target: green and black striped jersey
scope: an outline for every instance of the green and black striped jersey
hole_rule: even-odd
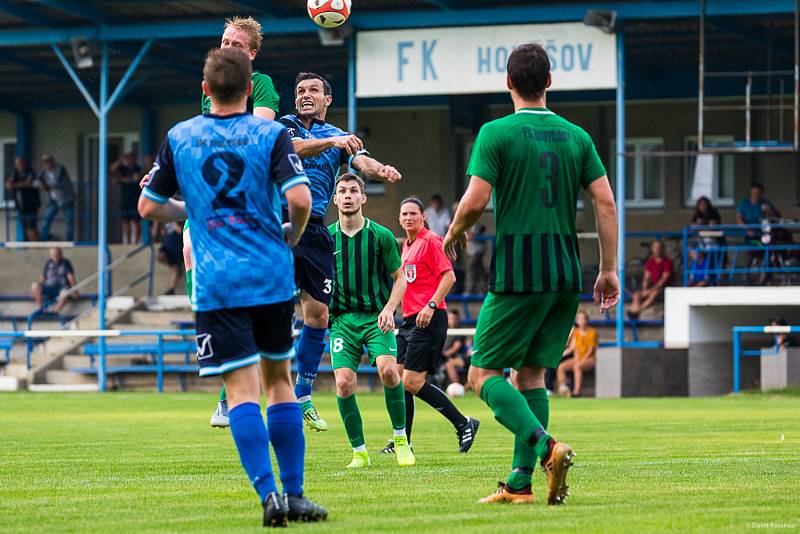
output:
[[[338,222],[328,227],[334,239],[334,286],[330,309],[331,316],[348,312],[380,312],[389,300],[392,286],[391,274],[397,271],[401,265],[401,261],[398,244],[393,234],[386,228],[369,219],[365,219],[365,225],[361,230],[351,237],[343,233]]]
[[[498,293],[571,292],[581,292],[581,272],[575,222],[578,191],[606,174],[590,136],[584,130],[544,108],[524,108],[513,114],[485,124],[476,138],[467,174],[480,177],[492,185],[496,226],[496,243],[491,265],[490,290]]]

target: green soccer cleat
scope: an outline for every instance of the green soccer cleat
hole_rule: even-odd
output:
[[[356,469],[368,467],[371,465],[371,461],[367,452],[365,451],[354,451],[352,460],[346,467],[349,469]],[[413,460],[413,454],[412,457]]]
[[[314,406],[310,401],[307,401],[302,403],[303,418],[307,427],[311,430],[318,432],[327,431],[328,429],[328,425],[326,421],[319,416]]]
[[[411,448],[408,444],[406,437],[396,436],[394,442],[394,450],[396,455],[396,459],[399,466],[411,466],[415,465],[415,457]]]

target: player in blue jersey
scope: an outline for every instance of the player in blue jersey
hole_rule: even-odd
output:
[[[304,72],[298,75],[295,82],[295,96],[296,114],[283,116],[280,120],[287,128],[292,139],[295,150],[302,160],[309,179],[312,198],[311,216],[305,233],[293,251],[295,262],[295,285],[300,291],[304,323],[297,346],[298,372],[295,393],[301,403],[304,420],[309,428],[318,431],[327,430],[327,424],[317,413],[311,401],[312,389],[325,345],[323,340],[328,323],[328,308],[333,290],[334,246],[332,237],[325,224],[325,218],[333,195],[336,180],[342,169],[353,168],[366,179],[393,182],[400,181],[401,175],[395,168],[381,163],[370,156],[357,136],[348,133],[325,121],[328,109],[332,101],[331,87],[328,81],[318,74]]]
[[[316,521],[327,518],[327,511],[303,496],[305,444],[301,411],[292,387],[289,363],[294,354],[292,338],[293,298],[293,258],[290,247],[298,243],[306,225],[311,205],[308,179],[284,126],[246,113],[246,97],[252,92],[251,67],[247,56],[236,50],[218,48],[209,53],[204,69],[203,91],[212,98],[211,112],[177,124],[169,131],[138,203],[141,216],[160,221],[190,220],[193,243],[193,307],[196,311],[198,358],[201,376],[222,376],[227,388],[231,431],[242,464],[263,504],[265,526],[286,526],[288,520]],[[284,495],[278,493],[269,455],[270,441],[276,454]],[[266,427],[259,406],[261,386],[268,398]],[[287,223],[281,223],[282,196],[288,213]],[[179,190],[186,202],[169,198]]]

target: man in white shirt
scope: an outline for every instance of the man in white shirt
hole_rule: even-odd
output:
[[[437,193],[432,196],[428,207],[424,210],[425,219],[429,226],[429,229],[442,238],[446,233],[452,220],[450,210],[444,204],[442,196]]]

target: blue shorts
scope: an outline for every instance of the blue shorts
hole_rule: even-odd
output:
[[[285,302],[251,307],[230,308],[208,311],[197,311],[196,316],[196,325],[197,359],[200,366],[199,376],[216,376],[240,368],[258,363],[261,358],[278,361],[291,359],[294,355],[292,332],[294,316],[294,299]]]
[[[62,290],[67,288],[60,286],[51,286],[43,285],[42,287],[43,299],[45,303],[57,300]]]
[[[321,219],[312,217],[308,224],[299,242],[293,249],[296,288],[307,292],[313,299],[326,305],[330,304],[332,294],[334,265],[334,239]]]

